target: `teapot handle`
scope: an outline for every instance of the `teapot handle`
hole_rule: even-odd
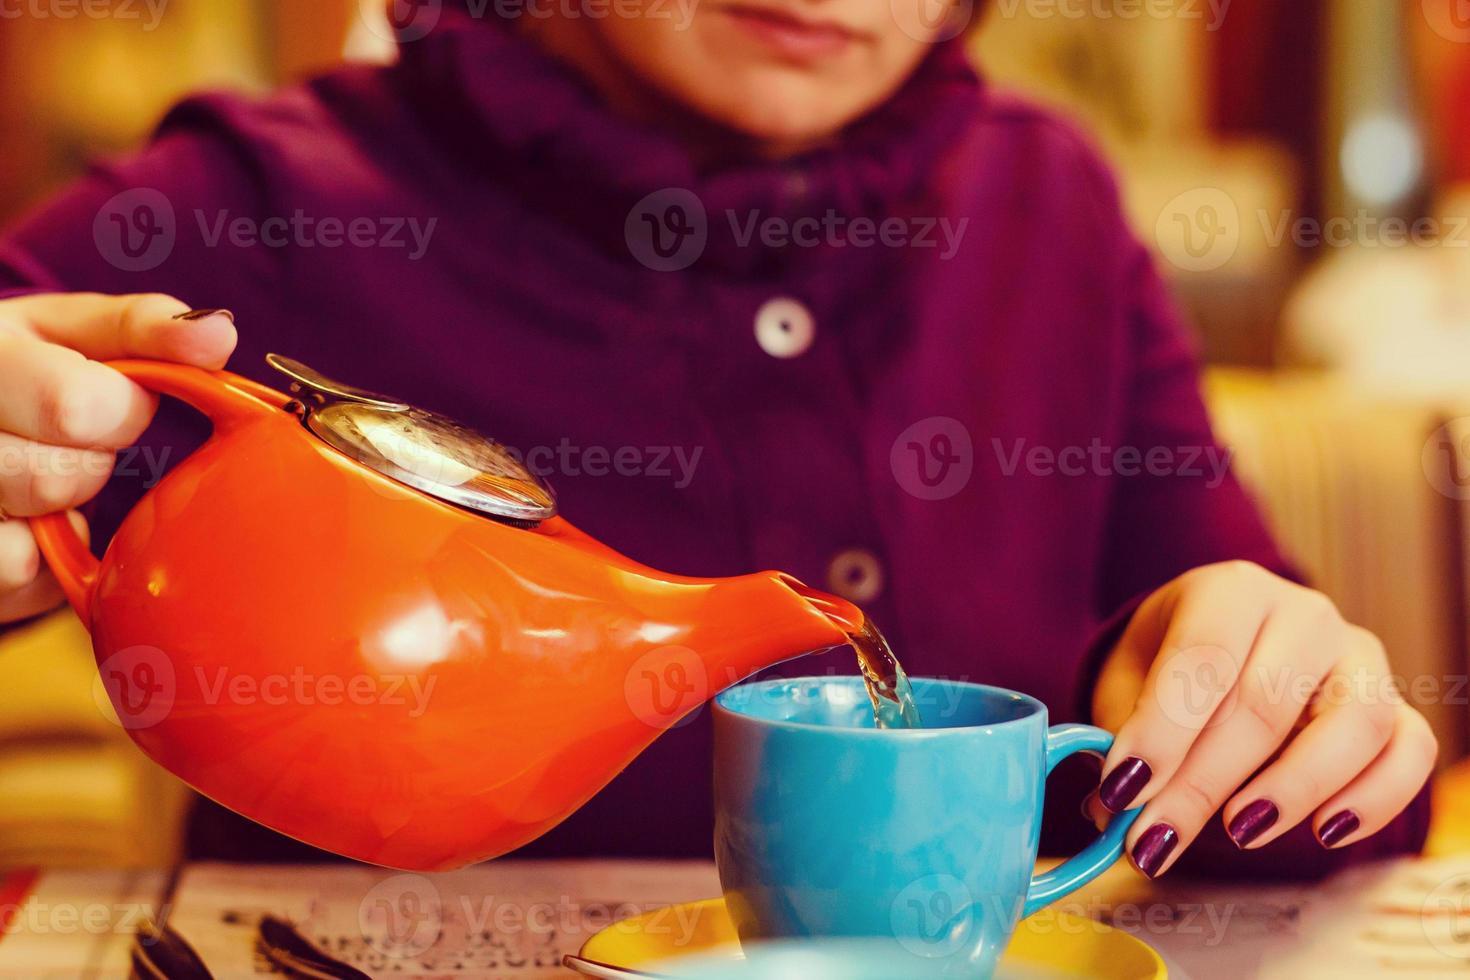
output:
[[[214,372],[191,366],[148,360],[119,360],[107,364],[147,390],[181,399],[211,419],[216,434],[256,418],[278,412],[290,398],[267,386],[224,371]],[[89,628],[91,595],[101,566],[63,512],[30,518],[29,523],[40,550],[70,603]]]

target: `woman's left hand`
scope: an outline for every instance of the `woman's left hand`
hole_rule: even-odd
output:
[[[1438,744],[1423,716],[1402,701],[1381,643],[1368,631],[1346,622],[1328,598],[1243,561],[1192,569],[1151,595],[1139,608],[1103,669],[1094,698],[1095,720],[1118,733],[1093,802],[1115,813],[1143,804],[1143,812],[1130,831],[1127,846],[1136,866],[1152,878],[1165,872],[1220,807],[1230,837],[1242,848],[1259,848],[1306,819],[1324,847],[1340,847],[1377,832],[1412,802],[1432,770]]]

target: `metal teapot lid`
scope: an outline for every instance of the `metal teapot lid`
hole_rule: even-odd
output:
[[[291,379],[290,391],[297,397],[305,426],[328,444],[369,468],[440,499],[506,521],[533,525],[556,515],[555,496],[547,484],[523,464],[507,447],[445,416],[432,413],[391,398],[334,381],[298,361],[276,354],[267,354],[267,363]]]

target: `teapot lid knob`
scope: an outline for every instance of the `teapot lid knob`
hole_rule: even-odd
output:
[[[450,418],[418,408],[392,398],[335,381],[296,360],[270,353],[266,363],[291,379],[291,392],[297,396],[307,429],[339,451],[367,467],[446,502],[513,523],[532,525],[557,515],[553,490],[507,447]]]

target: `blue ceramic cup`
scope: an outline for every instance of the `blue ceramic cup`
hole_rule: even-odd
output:
[[[1010,691],[976,684],[920,679],[912,683],[925,725],[921,730],[877,731],[862,681],[857,676],[768,680],[732,688],[715,699],[715,852],[727,906],[743,943],[783,939],[850,937],[884,940],[891,953],[923,959],[923,975],[988,977],[1019,921],[1090,881],[1120,858],[1136,810],[1119,816],[1081,853],[1049,873],[1034,876],[1046,778],[1059,761],[1078,752],[1107,753],[1114,737],[1099,728],[1075,724],[1048,727],[1047,709],[1037,699]]]

